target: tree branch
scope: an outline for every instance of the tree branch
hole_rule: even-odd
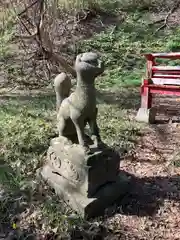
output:
[[[39,2],[39,0],[36,0],[28,6],[22,11],[19,13],[18,14],[19,17],[25,13],[28,12],[26,11],[35,5],[35,4]]]
[[[176,10],[177,10],[177,9],[180,5],[180,1],[178,1],[170,10],[166,16],[164,20],[164,21],[163,25],[158,28],[155,32],[155,34],[159,31],[164,28],[168,25],[168,20],[171,14]]]
[[[76,77],[76,73],[73,67],[71,67],[65,59],[53,52],[53,44],[51,40],[48,32],[45,26],[44,25],[44,7],[45,1],[43,0],[36,0],[19,14],[18,13],[18,17],[20,21],[25,28],[29,35],[27,36],[19,36],[20,38],[31,39],[29,38],[34,38],[39,48],[35,55],[35,58],[39,60],[46,60],[50,61],[55,62],[59,65],[61,65],[65,72],[69,73],[74,77]],[[35,25],[36,25],[36,30],[31,35],[31,33],[25,25],[21,18],[23,17],[21,15],[25,13],[28,9],[35,5],[37,2],[38,4],[37,13],[37,17]]]

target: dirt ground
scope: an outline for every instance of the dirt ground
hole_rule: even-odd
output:
[[[149,126],[142,130],[142,136],[140,136],[135,150],[132,156],[125,158],[121,163],[121,170],[126,172],[132,179],[133,183],[133,187],[128,196],[124,197],[123,201],[113,209],[116,214],[108,219],[108,225],[112,226],[113,235],[111,239],[159,239],[177,240],[180,239],[180,175],[180,167],[179,162],[180,156],[179,152],[180,138],[180,125],[177,121],[173,121],[172,118],[178,111],[171,113],[171,119],[167,116],[168,109],[172,110],[170,107],[166,108],[166,114],[162,115],[162,110],[168,105],[164,104],[159,108],[161,113],[157,118],[157,121],[161,122]],[[114,233],[118,233],[115,238]],[[163,119],[168,121],[162,122]],[[176,116],[174,120],[178,120]],[[167,98],[165,99],[167,103]]]
[[[170,122],[158,123],[145,127],[141,132],[136,148],[131,156],[127,157],[121,161],[121,171],[131,178],[132,183],[132,187],[129,193],[115,205],[107,210],[107,219],[103,224],[106,230],[103,237],[103,230],[101,231],[102,236],[93,239],[103,239],[114,240],[118,239],[125,240],[136,240],[134,239],[143,240],[180,240],[180,174],[180,168],[178,164],[180,156],[179,152],[180,124],[177,122]],[[159,116],[157,118],[166,119],[167,115]]]
[[[177,108],[173,108],[172,98],[161,98],[155,97],[154,102],[155,106],[159,100],[162,106],[157,105],[160,113],[157,117],[157,123],[152,125],[148,125],[143,129],[141,129],[141,133],[137,140],[136,147],[133,152],[121,161],[121,171],[131,177],[132,187],[127,195],[113,206],[107,209],[107,214],[101,223],[97,223],[93,235],[93,239],[103,239],[110,240],[121,239],[156,240],[176,240],[180,239],[180,219],[179,215],[180,211],[180,156],[179,152],[180,138],[180,123],[178,123],[178,99],[173,99]],[[52,233],[43,238],[36,236],[36,240],[45,239],[55,239]],[[129,117],[133,119],[136,113],[134,109],[129,110]],[[70,239],[86,239],[78,237],[77,233]],[[3,240],[8,239],[2,237]]]
[[[121,162],[121,171],[126,173],[131,179],[133,184],[131,190],[123,199],[113,206],[107,209],[107,215],[105,219],[102,223],[96,223],[95,232],[93,239],[103,239],[114,240],[118,239],[127,240],[176,240],[180,240],[180,176],[180,155],[179,151],[180,139],[180,126],[178,116],[179,111],[177,107],[179,101],[176,101],[176,106],[172,108],[172,104],[166,103],[158,109],[160,113],[165,107],[166,111],[166,117],[159,115],[156,124],[148,126],[141,130],[141,135],[138,140],[132,155],[125,157]],[[173,14],[170,19],[170,23],[179,23],[179,14]],[[43,238],[36,236],[35,240],[55,239],[52,233]],[[133,119],[136,113],[134,109],[129,109],[129,118]],[[6,76],[0,76],[0,85],[4,87],[4,80]],[[81,234],[77,236],[73,235],[71,239],[84,239]],[[67,43],[62,50],[66,57]],[[100,21],[96,32],[99,32],[102,27]],[[9,240],[4,235],[0,236],[0,240]],[[152,20],[157,20],[157,15],[149,19]],[[35,239],[31,237],[25,237],[21,239]],[[93,25],[89,28],[94,32]],[[86,35],[84,28],[82,36]],[[166,107],[171,105],[171,107],[167,111]],[[78,35],[74,29],[74,36]],[[117,21],[117,19],[112,19],[112,22]],[[69,42],[71,36],[69,33]],[[75,41],[78,39],[72,39]]]

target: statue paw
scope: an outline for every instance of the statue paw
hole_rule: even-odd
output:
[[[101,141],[100,140],[97,144],[97,148],[99,148],[100,149],[104,147],[106,145]]]
[[[94,146],[97,148],[101,148],[105,145],[104,144],[100,138],[94,135],[91,137],[91,138],[94,143]]]
[[[88,147],[90,146],[83,146],[83,147],[85,154],[90,154],[91,152],[90,148]]]

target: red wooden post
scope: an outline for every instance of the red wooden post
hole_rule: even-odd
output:
[[[141,108],[143,108],[147,109],[151,108],[152,104],[152,97],[149,90],[148,83],[149,83],[148,79],[144,79],[143,81],[143,85],[141,87]]]
[[[147,78],[151,79],[152,75],[152,68],[155,64],[155,59],[153,55],[151,54],[144,54],[145,58],[146,56],[147,61],[146,76]]]
[[[146,58],[147,62],[146,73],[146,77],[143,81],[141,88],[141,106],[138,111],[136,118],[139,121],[141,121],[149,123],[153,123],[155,120],[156,110],[152,105],[152,94],[155,93],[163,94],[174,95],[180,96],[180,66],[156,66],[155,58],[176,59],[180,59],[180,52],[178,53],[163,53],[147,54],[143,54]]]

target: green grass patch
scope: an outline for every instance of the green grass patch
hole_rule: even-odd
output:
[[[0,8],[0,60],[2,60],[10,55],[12,55],[11,54],[10,50],[9,45],[14,33],[15,33],[15,29],[14,24],[16,20],[15,11],[14,13],[13,9],[2,8],[1,10]]]
[[[106,11],[107,12],[113,12],[121,10],[125,10],[128,12],[134,12],[134,9],[143,11],[146,10],[153,10],[151,9],[158,10],[167,10],[173,3],[173,1],[169,1],[165,0],[166,1],[160,0],[135,0],[137,1],[131,0],[82,0],[75,0],[77,1],[71,0],[58,0],[57,2],[58,6],[67,10],[74,9],[72,8],[76,9],[89,8],[89,9],[94,8]]]
[[[99,87],[108,87],[117,86],[117,88],[121,86],[136,86],[140,85],[142,77],[145,75],[145,71],[146,61],[142,54],[149,52],[167,52],[174,51],[175,47],[179,49],[179,29],[174,29],[162,31],[156,34],[154,33],[158,26],[151,26],[148,21],[143,20],[142,13],[138,12],[129,15],[129,16],[124,22],[118,26],[109,28],[108,30],[96,35],[92,38],[88,40],[79,43],[79,52],[88,51],[96,51],[100,53],[105,61],[106,68],[106,72],[100,81],[98,81]],[[178,64],[178,60],[177,62],[171,64]]]
[[[55,97],[46,95],[36,96],[13,96],[5,97],[1,96],[0,123],[0,137],[2,140],[0,144],[0,158],[1,162],[0,175],[1,185],[8,195],[8,199],[7,204],[3,205],[0,199],[0,213],[6,220],[15,212],[14,207],[9,208],[8,203],[15,201],[17,194],[23,202],[25,197],[28,206],[34,205],[40,219],[46,219],[46,224],[44,223],[47,228],[58,228],[58,231],[65,232],[71,227],[80,223],[82,219],[78,220],[70,217],[72,211],[61,203],[57,196],[49,190],[43,190],[43,196],[39,197],[39,189],[40,184],[36,178],[36,171],[43,163],[46,152],[50,143],[50,139],[54,137],[56,125],[55,104]],[[130,152],[135,146],[137,137],[140,131],[140,126],[134,121],[128,119],[127,110],[132,106],[126,106],[127,102],[121,102],[121,109],[118,102],[111,102],[105,103],[105,97],[103,91],[101,98],[103,103],[99,105],[98,123],[101,130],[101,135],[104,142],[118,150],[123,149]],[[124,91],[121,93],[127,95]]]
[[[51,102],[52,103],[51,99],[47,98],[47,100],[37,98],[34,100],[32,99],[21,102],[15,99],[8,101],[8,104],[2,106],[0,112],[0,129],[2,142],[1,142],[3,150],[1,154],[3,155],[4,160],[12,165],[14,164],[22,167],[19,168],[20,173],[31,171],[37,167],[39,156],[47,148],[49,143],[49,139],[52,134],[52,122],[44,119],[48,114],[48,110]]]
[[[1,158],[12,167],[19,172],[20,175],[33,175],[38,166],[40,157],[48,148],[50,140],[55,135],[56,122],[53,120],[56,119],[55,112],[55,100],[54,96],[49,96],[45,95],[40,97],[20,98],[9,98],[2,106],[0,110],[0,138],[2,139],[1,144]],[[129,128],[129,123],[136,128],[137,123],[126,120],[126,110],[127,106],[121,103],[121,109],[116,102],[109,103],[107,104],[99,104],[100,111],[98,120],[101,128],[101,133],[103,137],[104,141],[112,145],[113,141],[120,143],[120,137],[122,131]],[[103,99],[103,92],[102,97]]]
[[[122,24],[96,35],[91,39],[79,43],[78,48],[78,52],[90,51],[94,50],[101,53],[106,65],[106,70],[103,76],[96,81],[97,87],[100,93],[99,102],[99,106],[98,123],[100,127],[100,133],[104,142],[118,150],[123,148],[130,152],[136,145],[136,141],[140,134],[141,128],[144,124],[139,124],[132,119],[132,115],[128,111],[135,111],[139,105],[139,92],[135,90],[135,86],[139,86],[142,78],[145,72],[145,60],[141,54],[147,52],[157,52],[172,51],[175,46],[178,50],[179,31],[175,29],[160,32],[154,36],[155,27],[150,27],[146,21],[142,19],[139,12],[135,12],[128,17]],[[2,139],[0,146],[0,158],[2,167],[0,170],[0,176],[1,184],[12,192],[21,191],[27,188],[31,190],[31,198],[33,194],[33,183],[36,183],[36,170],[41,166],[43,158],[48,148],[51,139],[55,134],[56,123],[55,108],[55,96],[41,95],[39,96],[22,96],[18,97],[13,96],[5,97],[1,96],[0,123],[0,139]],[[53,227],[57,226],[63,231],[68,229],[68,225],[71,221],[71,227],[74,223],[68,218],[69,210],[60,206],[58,198],[51,191],[45,191],[45,196],[38,202],[36,199],[36,206],[42,215],[48,219],[48,223]],[[3,32],[2,45],[8,42],[12,33],[10,26],[6,32]],[[7,206],[0,207],[0,215],[4,215],[5,210]],[[10,70],[12,74],[16,73],[16,69],[12,66]],[[4,58],[7,52],[6,50],[4,55],[0,55]]]

